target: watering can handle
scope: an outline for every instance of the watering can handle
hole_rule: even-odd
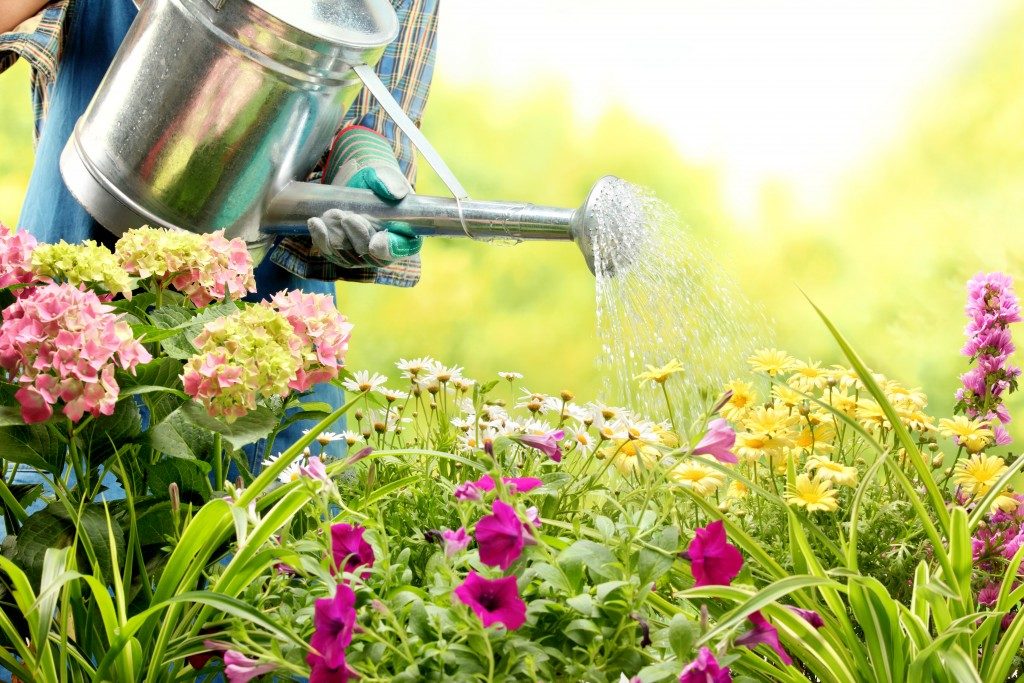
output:
[[[354,71],[360,78],[365,86],[399,127],[410,139],[452,194],[459,201],[467,199],[469,195],[440,155],[402,108],[369,65],[362,64],[354,67]]]

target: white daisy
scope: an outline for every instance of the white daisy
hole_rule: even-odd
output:
[[[353,377],[342,382],[343,386],[350,391],[360,393],[367,393],[377,389],[385,384],[387,380],[385,376],[375,372],[371,377],[369,371],[361,370],[354,373]]]
[[[497,373],[499,377],[510,382],[524,378],[521,373],[509,371],[510,372],[499,372]]]
[[[417,379],[429,374],[432,370],[440,365],[437,361],[429,357],[423,357],[410,360],[402,359],[396,364],[397,368],[402,370],[402,377],[415,381]]]
[[[443,384],[463,379],[463,368],[459,366],[446,367],[439,364],[439,365],[431,370],[430,377],[435,381]]]
[[[596,445],[597,441],[590,433],[588,429],[581,427],[569,427],[566,431],[566,435],[565,444],[574,444],[579,451],[585,454],[592,453]]]
[[[384,399],[390,403],[398,401],[402,401],[408,398],[409,394],[403,391],[391,389],[385,387],[381,387],[376,389],[377,392],[382,395]]]
[[[297,480],[301,475],[299,468],[301,458],[297,458],[287,466],[277,477],[280,482],[284,484],[290,483]],[[282,454],[280,453],[264,460],[262,464],[264,468],[268,468],[272,466],[280,460]]]
[[[341,434],[348,446],[352,446],[361,441],[363,437],[360,433],[352,431],[346,431]]]

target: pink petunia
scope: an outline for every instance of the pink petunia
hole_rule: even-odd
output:
[[[355,627],[356,612],[355,607],[355,594],[346,584],[336,586],[335,597],[316,600],[314,607],[314,632],[310,642],[311,647],[319,654],[310,653],[306,661],[313,665],[312,659],[320,658],[329,668],[339,668],[345,666],[345,650],[351,642]]]
[[[775,651],[784,664],[791,665],[793,661],[780,643],[778,632],[759,611],[749,614],[748,619],[755,627],[738,637],[734,642],[738,645],[743,645],[751,649],[755,648],[759,644],[765,644]]]
[[[565,430],[557,429],[548,432],[542,435],[523,434],[511,437],[516,441],[522,444],[541,451],[555,462],[561,462],[562,456],[562,452],[558,442],[565,438]]]
[[[815,629],[819,629],[824,626],[824,622],[820,614],[813,610],[809,610],[787,605],[787,608],[805,621]]]
[[[678,679],[679,683],[732,683],[732,678],[729,669],[721,667],[711,651],[706,647],[702,647],[699,652],[697,658],[683,669]]]
[[[272,663],[261,664],[256,660],[249,659],[237,651],[229,650],[224,653],[225,673],[229,683],[246,683],[252,679],[274,670],[278,667]]]
[[[464,604],[470,607],[481,620],[485,628],[500,622],[509,630],[516,630],[526,622],[526,606],[519,594],[516,578],[512,576],[495,579],[485,579],[472,570],[463,583],[454,590],[455,597]]]
[[[737,457],[731,452],[736,440],[736,433],[726,420],[721,418],[716,418],[708,423],[708,431],[694,449],[693,455],[710,455],[720,462],[734,464],[738,462]]]
[[[373,549],[364,539],[365,528],[342,523],[331,526],[331,531],[333,566],[340,570],[352,573],[361,566],[372,567],[375,560]],[[364,579],[370,572],[365,571],[361,575]]]
[[[468,545],[470,540],[465,527],[461,527],[455,531],[445,529],[441,534],[444,544],[446,556],[450,558],[465,550]]]
[[[323,461],[317,456],[311,457],[306,465],[301,465],[299,469],[301,475],[308,478],[325,482],[328,481],[328,475]]]
[[[513,507],[500,500],[494,500],[492,504],[492,514],[482,518],[476,523],[475,536],[479,550],[480,560],[487,565],[500,567],[504,571],[520,556],[525,543],[523,523]]]
[[[719,519],[703,528],[697,528],[688,549],[688,553],[696,587],[712,585],[730,585],[732,580],[738,575],[743,565],[743,559],[738,549],[728,543],[723,522]]]
[[[503,484],[509,488],[509,492],[513,494],[518,493],[526,493],[543,485],[543,481],[539,479],[531,477],[518,478],[508,477],[502,477]],[[493,478],[489,474],[485,474],[479,479],[472,483],[475,487],[481,491],[491,491],[495,489],[495,483]]]

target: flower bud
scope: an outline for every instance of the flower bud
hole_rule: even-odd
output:
[[[357,421],[361,421],[363,420],[365,415],[362,409],[356,409],[354,413],[354,416]]]
[[[563,401],[566,402],[572,401],[574,399],[574,395],[571,391],[567,390],[563,390],[560,392],[560,396]]]
[[[938,453],[940,454],[935,455],[931,463],[933,469],[937,469],[941,468],[944,463],[944,454]]]
[[[169,491],[171,510],[175,515],[179,512],[181,504],[179,488],[177,482],[173,482],[168,486]]]

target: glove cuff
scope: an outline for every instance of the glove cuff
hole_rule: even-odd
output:
[[[325,184],[339,183],[346,184],[350,178],[364,168],[392,168],[402,175],[393,150],[389,142],[373,129],[361,126],[349,126],[340,131],[335,139],[324,166],[323,180]],[[339,172],[348,177],[339,178]]]

